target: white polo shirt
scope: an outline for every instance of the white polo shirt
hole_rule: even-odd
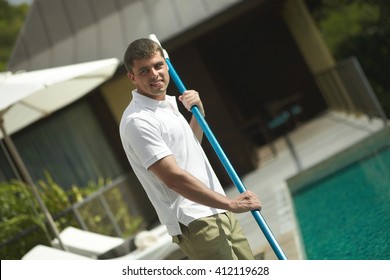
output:
[[[212,208],[196,203],[185,198],[170,189],[148,169],[155,162],[169,155],[173,155],[178,165],[193,175],[211,189],[224,195],[224,191],[209,162],[200,144],[193,133],[187,121],[178,110],[175,97],[166,95],[166,101],[158,101],[144,96],[133,90],[133,98],[123,114],[120,125],[120,136],[126,155],[136,175],[144,188],[158,215],[160,222],[166,226],[171,236],[181,234],[179,222],[186,225],[198,218],[210,216],[219,213],[227,212],[225,210]]]

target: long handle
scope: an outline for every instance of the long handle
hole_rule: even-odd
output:
[[[230,177],[240,193],[246,192],[246,189],[226,155],[208,125],[204,118],[200,112],[197,106],[192,106],[191,111],[198,122],[203,131],[210,143],[220,160]],[[287,260],[285,255],[274,236],[262,215],[258,209],[251,211],[253,216],[257,222],[270,245],[274,251],[279,260]],[[181,95],[186,89],[186,88],[172,65],[167,53],[164,49],[164,54],[166,62],[169,68],[169,73],[171,77],[178,89]],[[159,41],[155,35],[151,34],[149,38],[161,45]]]

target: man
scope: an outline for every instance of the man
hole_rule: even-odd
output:
[[[128,77],[135,87],[132,100],[124,112],[120,125],[120,135],[125,152],[131,165],[157,212],[160,222],[165,225],[172,238],[190,259],[254,259],[246,238],[232,213],[240,213],[261,208],[261,203],[255,194],[248,191],[233,199],[227,198],[200,144],[203,133],[194,116],[189,124],[179,112],[175,97],[167,95],[166,91],[170,80],[168,69],[161,47],[151,39],[140,39],[131,43],[127,48],[124,59]],[[186,90],[179,99],[188,111],[195,105],[204,116],[204,109],[198,93],[193,90]]]

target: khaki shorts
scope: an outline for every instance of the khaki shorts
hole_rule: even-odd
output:
[[[227,211],[226,213],[218,214],[193,221],[187,226],[180,224],[182,232],[182,235],[172,236],[172,241],[180,246],[183,251],[190,259],[195,260],[253,260],[254,257],[247,240],[237,220],[233,214]]]

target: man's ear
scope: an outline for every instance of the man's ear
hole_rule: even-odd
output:
[[[135,77],[133,73],[129,72],[128,71],[127,76],[132,83],[135,83]]]

